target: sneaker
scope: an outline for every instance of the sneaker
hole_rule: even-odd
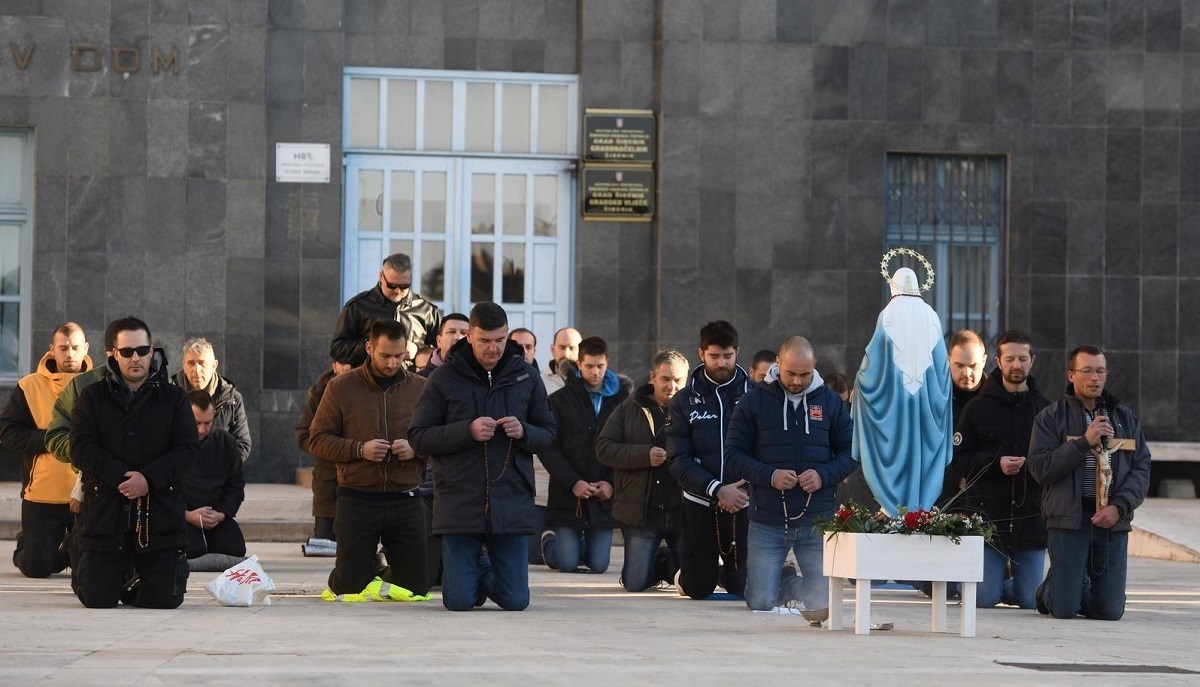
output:
[[[682,570],[677,571],[674,577],[673,583],[677,594],[682,597],[687,596],[685,592],[681,583],[681,574]]]
[[[1036,608],[1039,613],[1043,615],[1050,615],[1050,610],[1044,600],[1044,593],[1046,582],[1044,579],[1037,587],[1035,591]]]
[[[816,627],[820,627],[822,622],[828,619],[830,609],[826,608],[813,610],[802,609],[801,614],[804,619],[808,621],[811,626]]]
[[[475,607],[482,607],[493,591],[495,582],[494,572],[489,571],[483,575],[480,581],[474,603]]]
[[[547,528],[541,535],[540,547],[543,559],[547,567],[552,570],[558,570],[557,566],[553,564],[551,557],[547,555],[547,547],[549,543],[553,542],[555,538],[555,534],[553,530]]]

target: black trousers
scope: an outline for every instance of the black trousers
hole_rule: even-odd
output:
[[[176,608],[182,603],[189,574],[185,548],[149,550],[140,549],[135,546],[133,532],[123,534],[125,550],[116,552],[81,551],[73,579],[74,591],[85,607],[92,608],[113,608],[120,602],[140,607],[167,609]],[[131,571],[135,572],[140,580],[135,591],[124,593],[125,583],[130,579]]]
[[[18,535],[12,563],[24,576],[31,578],[44,578],[64,570],[69,564],[64,539],[71,533],[75,517],[67,504],[46,504],[22,500],[21,513],[21,531]]]
[[[427,569],[430,586],[440,586],[442,577],[441,540],[440,536],[433,534],[432,528],[433,510],[433,495],[421,496],[425,521]]]
[[[214,527],[206,530],[186,524],[187,538],[187,557],[191,559],[210,553],[224,554],[239,557],[246,555],[246,546],[244,537],[240,527],[234,519],[228,517]]]
[[[320,459],[315,459],[313,470],[311,487],[313,495],[312,514],[315,518],[324,518],[333,519],[336,515],[337,483],[336,462]]]
[[[703,599],[712,594],[718,583],[729,593],[739,597],[744,596],[747,564],[747,544],[748,517],[745,509],[733,515],[684,499],[681,507],[680,520],[682,532],[682,557],[679,578],[683,593],[694,599]]]
[[[387,581],[401,586],[418,595],[424,595],[429,589],[426,550],[426,532],[423,501],[416,494],[389,500],[377,500],[339,494],[337,498],[337,512],[334,525],[338,544],[334,568],[329,577],[329,589],[336,594],[360,593],[378,573],[376,555],[380,542],[385,549],[390,570]]]

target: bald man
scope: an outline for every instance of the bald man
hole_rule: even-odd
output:
[[[548,395],[553,393],[564,387],[567,368],[574,368],[573,364],[578,361],[579,347],[582,337],[579,331],[571,327],[566,327],[558,330],[555,334],[551,348],[552,359],[549,365],[549,370],[543,374],[542,378]],[[564,365],[563,361],[571,361],[571,365]]]
[[[802,336],[791,336],[781,344],[775,363],[767,372],[764,382],[748,391],[734,411],[725,444],[725,453],[729,468],[751,486],[751,497],[745,601],[751,610],[768,610],[795,601],[801,603],[801,614],[815,626],[828,617],[828,580],[823,574],[823,547],[821,535],[813,530],[814,518],[832,516],[836,507],[836,486],[858,466],[850,453],[853,431],[849,410],[837,392],[826,386],[816,368],[817,355],[811,342]],[[783,565],[789,550],[794,552],[801,576]]]

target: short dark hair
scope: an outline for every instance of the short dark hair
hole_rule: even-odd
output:
[[[700,331],[700,348],[705,349],[713,345],[723,348],[738,348],[738,335],[736,330],[728,321],[719,320],[710,322],[703,326]]]
[[[407,330],[403,324],[395,320],[377,320],[370,326],[368,334],[368,341],[375,342],[380,338],[385,336],[390,340],[403,340],[407,342],[408,338]]]
[[[495,330],[508,325],[508,319],[505,310],[496,302],[484,301],[476,304],[471,310],[468,322],[471,327],[475,327],[485,331]]]
[[[838,372],[832,372],[825,380],[825,385],[838,394],[844,393],[850,391],[851,387],[849,379],[845,374]]]
[[[69,337],[76,332],[84,333],[82,327],[73,321],[68,321],[58,326],[52,334],[52,337],[59,334]]]
[[[213,407],[213,400],[209,392],[203,389],[197,389],[188,392],[187,397],[190,404],[203,412],[208,410]]]
[[[409,255],[402,253],[394,253],[385,258],[382,264],[387,266],[400,273],[412,271],[412,262]]]
[[[1030,354],[1033,355],[1033,341],[1031,337],[1021,330],[1011,329],[1001,334],[996,343],[996,353],[998,357],[1001,353],[1001,349],[1003,345],[1007,344],[1028,345],[1030,349]]]
[[[947,348],[947,352],[958,346],[963,346],[971,344],[977,344],[985,349],[986,354],[986,344],[979,334],[969,329],[962,329],[955,333],[950,339]]]
[[[590,336],[582,340],[579,345],[579,353],[580,357],[587,355],[596,356],[607,355],[607,344],[602,338],[595,336]]]
[[[533,339],[535,347],[537,343],[537,338],[535,334],[530,330],[526,328],[522,327],[511,330],[509,333],[510,339],[514,335],[518,333],[525,333],[530,335]]]
[[[470,324],[470,321],[467,315],[458,312],[454,312],[444,316],[439,326],[438,331],[439,334],[444,333],[444,328],[447,322],[452,321],[459,321]]]
[[[774,363],[777,356],[776,352],[770,350],[764,349],[755,353],[752,362],[752,367],[764,362],[769,363]]]
[[[1076,357],[1080,354],[1085,354],[1095,356],[1106,355],[1102,349],[1096,346],[1088,344],[1084,344],[1072,350],[1068,356],[1068,371],[1073,371]]]
[[[141,330],[146,332],[149,340],[153,341],[150,329],[146,323],[139,319],[133,316],[127,316],[110,322],[106,329],[104,334],[106,350],[111,350],[115,345],[116,336],[120,333],[126,331],[136,331]]]

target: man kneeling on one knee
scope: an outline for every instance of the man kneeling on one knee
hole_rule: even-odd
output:
[[[336,463],[338,487],[334,530],[338,544],[335,565],[327,584],[334,594],[360,593],[377,575],[420,596],[428,591],[423,504],[417,490],[426,461],[417,457],[406,438],[414,409],[424,387],[425,379],[404,369],[407,352],[407,333],[403,325],[391,319],[372,323],[366,345],[366,363],[329,381],[310,427],[310,449],[316,457]],[[381,542],[388,555],[389,569],[379,570],[376,553]]]

